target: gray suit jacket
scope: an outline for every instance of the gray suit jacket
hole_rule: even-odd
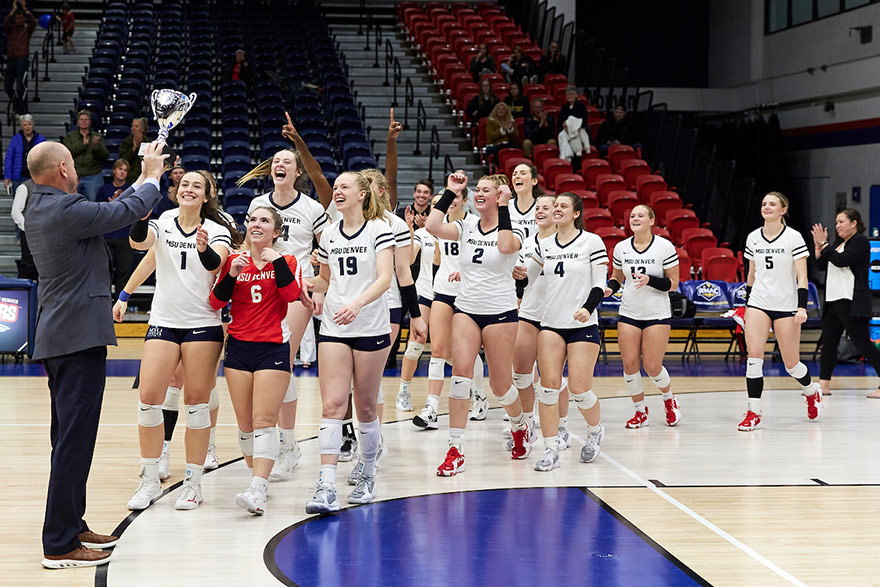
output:
[[[108,253],[102,234],[131,224],[148,213],[161,198],[160,191],[150,184],[145,184],[136,191],[131,187],[112,202],[90,202],[81,194],[67,194],[56,188],[37,184],[30,196],[25,216],[29,246],[39,272],[38,303],[34,358],[39,359],[64,355],[91,348],[116,343],[112,317],[111,290]]]

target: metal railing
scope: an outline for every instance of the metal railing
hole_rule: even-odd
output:
[[[456,169],[449,154],[444,154],[444,165],[443,178],[446,178],[453,173]]]
[[[409,130],[408,115],[408,111],[410,106],[414,105],[414,89],[410,77],[408,75],[405,81],[405,94],[404,115],[403,130]]]
[[[428,177],[433,183],[433,165],[435,159],[439,159],[440,153],[440,146],[439,133],[436,125],[432,125],[431,130],[431,138],[429,160],[429,170]]]
[[[385,79],[382,85],[386,87],[390,86],[389,68],[393,63],[394,59],[393,52],[393,48],[391,44],[390,39],[386,39],[385,44]]]
[[[39,53],[35,50],[32,60],[30,74],[34,81],[34,93],[33,102],[40,102],[39,91]],[[46,64],[47,74],[44,79],[48,80],[48,61]]]
[[[421,149],[421,132],[427,129],[427,115],[422,100],[420,99],[417,105],[416,136],[416,144],[413,153],[414,155],[418,156],[422,154]]]
[[[398,86],[402,83],[403,79],[402,72],[402,68],[398,58],[394,56],[393,63],[394,72],[393,77],[393,99],[391,105],[393,107],[398,107]]]
[[[50,23],[45,36],[42,42],[42,58],[46,64],[44,81],[49,81],[48,70],[48,63],[55,63],[55,38],[59,31],[61,24],[57,19],[53,18]]]
[[[380,67],[379,55],[379,51],[383,41],[383,34],[380,25],[375,25],[375,39],[374,46],[375,58],[373,66],[375,69]]]

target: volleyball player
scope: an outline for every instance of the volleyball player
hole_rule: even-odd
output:
[[[353,382],[354,398],[357,409],[360,456],[364,467],[357,484],[348,497],[349,503],[370,503],[376,495],[374,476],[380,437],[380,424],[377,414],[377,397],[390,340],[389,312],[385,295],[392,279],[394,238],[378,200],[365,176],[356,172],[345,172],[337,177],[333,190],[334,203],[342,218],[323,231],[318,251],[320,274],[314,279],[315,291],[326,291],[319,341],[319,378],[322,400],[322,419],[318,435],[322,463],[315,496],[306,503],[307,513],[331,512],[339,509],[336,486],[336,469],[342,441],[342,427]]]
[[[467,177],[459,174],[451,174],[446,190],[426,221],[426,229],[437,238],[457,242],[460,250],[461,289],[455,300],[455,312],[452,323],[457,341],[452,350],[453,376],[449,395],[450,413],[450,436],[447,456],[436,472],[440,476],[452,476],[464,470],[462,439],[467,422],[468,402],[473,373],[472,366],[481,346],[485,348],[491,388],[510,418],[514,444],[510,454],[513,459],[525,459],[530,451],[528,426],[517,391],[512,381],[512,357],[517,328],[517,303],[512,272],[524,239],[522,229],[512,226],[508,205],[510,194],[506,176],[496,175],[480,178],[475,190],[475,203],[481,217],[449,223],[444,222],[445,214],[456,195],[466,188]]]
[[[319,197],[329,201],[332,190],[320,167],[297,132],[287,112],[287,122],[282,131],[283,135],[295,144],[296,150],[283,150],[276,152],[272,159],[265,161],[237,181],[241,185],[253,179],[268,176],[273,183],[273,191],[256,197],[251,201],[248,214],[257,208],[267,206],[276,210],[282,218],[284,225],[275,246],[279,252],[296,258],[297,266],[311,275],[310,255],[314,240],[319,239],[322,230],[328,226],[328,219],[321,204],[309,196],[311,180]],[[291,376],[278,419],[280,439],[279,451],[270,478],[275,481],[288,478],[301,457],[301,450],[296,442],[295,429],[298,392],[295,377]],[[289,305],[286,321],[290,332],[290,367],[294,365],[296,354],[306,329],[311,327],[312,311],[298,300]]]
[[[763,226],[750,233],[746,240],[744,256],[749,262],[745,317],[745,334],[748,351],[746,378],[748,397],[748,409],[738,427],[739,431],[750,431],[762,428],[761,396],[763,391],[763,364],[764,348],[772,326],[786,370],[799,384],[806,399],[808,420],[818,420],[822,411],[822,395],[820,385],[812,381],[808,368],[799,360],[800,326],[807,320],[808,284],[806,259],[810,254],[801,234],[786,225],[784,219],[789,207],[788,199],[780,192],[770,192],[762,199],[761,212],[764,221]]]
[[[143,250],[154,248],[156,257],[156,286],[141,367],[138,417],[142,467],[140,485],[128,504],[129,509],[140,510],[149,506],[161,493],[159,482],[159,462],[162,448],[163,426],[162,406],[173,371],[180,360],[184,366],[184,401],[187,413],[186,456],[187,463],[183,489],[175,505],[176,509],[195,509],[202,501],[200,482],[209,442],[210,415],[208,402],[223,341],[220,313],[211,308],[208,299],[214,278],[232,249],[240,244],[241,236],[219,212],[212,180],[206,172],[187,172],[181,180],[177,194],[179,212],[176,216],[166,215],[148,223],[142,220],[132,226],[130,241],[133,248]]]
[[[521,163],[514,168],[511,177],[511,183],[516,196],[509,202],[511,221],[522,228],[527,237],[536,232],[537,228],[535,216],[536,199],[545,193],[538,184],[538,171],[533,165],[526,163]]]
[[[421,316],[430,329],[430,311],[433,298],[433,284],[435,267],[439,266],[439,251],[436,246],[436,239],[423,227],[413,230],[414,214],[408,207],[405,212],[405,218],[412,235],[412,265],[419,261],[418,276],[415,281],[416,290]],[[396,400],[396,408],[400,411],[412,411],[411,395],[409,387],[428,338],[411,332],[401,365],[401,377],[400,386]],[[439,196],[433,196],[432,205],[439,200]]]
[[[415,426],[424,429],[437,429],[437,420],[439,408],[439,399],[443,389],[446,363],[452,361],[451,344],[455,299],[460,289],[460,244],[458,240],[438,238],[436,244],[439,256],[439,266],[433,282],[433,296],[430,315],[431,356],[428,371],[428,391],[425,408],[412,419]],[[475,408],[468,416],[473,420],[484,420],[488,412],[488,403],[483,392],[483,362],[478,352],[474,360],[473,383],[475,402]],[[465,211],[466,197],[466,185],[460,193],[456,193],[444,217],[444,223],[454,223],[460,221],[470,221],[479,217]]]
[[[258,206],[249,213],[245,251],[228,257],[220,276],[211,293],[210,302],[215,310],[224,308],[231,301],[232,319],[228,331],[224,369],[238,425],[241,450],[253,475],[247,490],[235,496],[235,503],[253,514],[262,515],[265,509],[268,480],[279,449],[279,440],[275,428],[277,417],[291,377],[290,368],[290,331],[286,320],[289,304],[301,297],[301,273],[295,256],[280,254],[273,246],[283,233],[286,224],[275,208],[270,206]],[[311,303],[307,296],[303,296],[303,305],[310,309]]]
[[[557,234],[540,242],[533,255],[529,273],[529,280],[538,273],[536,267],[542,268],[546,281],[545,309],[538,338],[538,359],[541,377],[539,407],[545,452],[535,465],[536,471],[548,471],[560,466],[558,437],[559,413],[557,404],[562,390],[564,366],[568,362],[568,383],[571,395],[588,425],[588,434],[580,455],[582,462],[591,462],[598,456],[604,431],[597,397],[592,390],[593,374],[599,350],[600,338],[596,308],[604,296],[607,272],[607,253],[601,238],[585,230],[583,223],[583,203],[577,195],[567,192],[557,196],[554,205],[553,219],[557,227]]]
[[[678,257],[673,244],[665,238],[653,234],[655,219],[653,210],[648,205],[637,205],[630,211],[629,224],[634,236],[619,243],[613,250],[613,273],[605,293],[611,295],[623,287],[618,323],[618,340],[623,366],[623,375],[626,388],[635,406],[635,415],[624,425],[631,430],[649,425],[641,372],[641,366],[661,392],[663,398],[667,426],[675,426],[680,422],[681,415],[677,400],[672,394],[670,377],[663,363],[670,333],[671,310],[668,292],[677,288],[679,280]]]

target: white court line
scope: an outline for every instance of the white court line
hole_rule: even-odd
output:
[[[807,587],[807,584],[798,579],[774,563],[723,530],[665,492],[649,481],[632,471],[610,456],[605,452],[599,452],[601,457],[640,484],[647,488],[672,505],[728,542],[790,583],[802,587]],[[584,440],[572,433],[571,437],[583,444]]]

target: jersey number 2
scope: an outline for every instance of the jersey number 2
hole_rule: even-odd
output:
[[[484,249],[482,248],[478,248],[474,249],[474,254],[472,259],[472,263],[475,264],[482,264],[482,263],[481,259],[484,253]]]

